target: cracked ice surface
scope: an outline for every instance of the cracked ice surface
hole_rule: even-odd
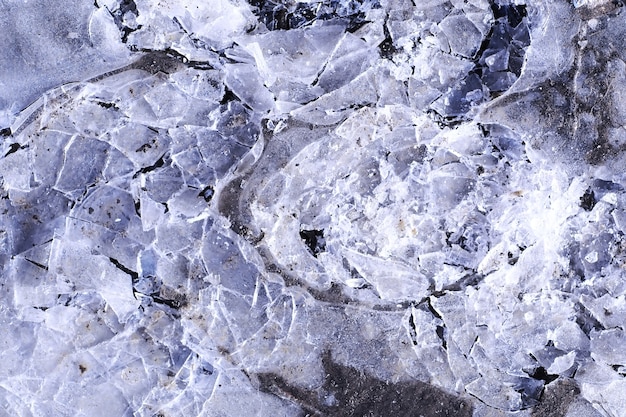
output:
[[[289,1],[101,0],[53,4],[3,2],[2,42],[7,45],[0,80],[1,141],[0,160],[0,416],[16,416],[514,416],[623,416],[626,382],[625,285],[626,181],[623,174],[626,114],[624,103],[626,15],[615,2],[342,0]]]

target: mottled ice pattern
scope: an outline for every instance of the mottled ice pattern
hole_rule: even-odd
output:
[[[181,416],[425,416],[616,417],[626,415],[626,179],[623,168],[626,158],[626,15],[617,1],[489,0],[114,0],[1,2],[0,42],[5,49],[0,76],[0,417]]]

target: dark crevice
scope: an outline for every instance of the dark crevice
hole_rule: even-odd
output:
[[[98,101],[97,104],[102,107],[107,109],[111,109],[112,108],[116,110],[119,110],[118,106],[114,103]]]
[[[586,211],[591,211],[594,207],[597,201],[596,200],[594,192],[591,188],[588,188],[585,192],[580,198],[580,207],[584,209]]]
[[[442,320],[442,316],[436,311],[432,305],[431,301],[429,297],[427,297],[424,302],[420,304],[422,310],[423,310],[429,313],[434,317],[438,319]]]
[[[22,146],[18,143],[13,143],[9,145],[9,150],[6,152],[5,157],[18,151],[21,147]]]
[[[142,168],[136,172],[133,176],[133,179],[137,178],[140,174],[145,174],[155,170],[164,166],[165,164],[165,155],[164,153],[153,165]]]
[[[547,370],[542,366],[538,366],[532,373],[529,373],[529,376],[534,379],[544,381],[545,384],[548,384],[556,380],[559,376],[558,374],[548,374]]]
[[[229,102],[233,101],[237,101],[241,102],[242,100],[231,90],[227,87],[225,85],[225,90],[224,95],[220,101],[220,105],[227,105]]]
[[[134,281],[138,280],[139,276],[138,273],[126,267],[122,264],[116,259],[111,257],[108,257],[109,261],[118,269],[129,275],[133,280]]]
[[[476,273],[475,271],[464,267],[468,274],[462,278],[452,283],[445,286],[440,290],[434,291],[432,292],[432,296],[436,298],[440,297],[450,292],[455,292],[464,291],[468,287],[476,287],[485,277],[484,275]],[[461,266],[459,265],[451,265],[454,266]]]
[[[300,237],[304,242],[313,256],[317,257],[319,253],[326,251],[326,246],[324,236],[324,230],[301,230],[299,233]]]
[[[447,342],[445,336],[445,326],[439,325],[437,326],[436,327],[436,333],[438,337],[441,341],[443,349],[447,349]]]
[[[152,295],[150,296],[155,303],[165,305],[175,310],[178,310],[186,305],[186,301],[183,299],[184,300],[169,299],[163,298],[157,295]]]
[[[212,186],[208,186],[203,189],[203,190],[199,192],[198,197],[202,197],[208,204],[211,201],[214,195],[214,189]]]
[[[626,371],[623,364],[619,364],[617,365],[613,365],[611,366],[613,370],[621,376],[626,376]]]
[[[42,264],[34,261],[30,259],[26,258],[25,258],[28,262],[42,269],[47,271],[48,270],[48,266]]]
[[[409,335],[414,346],[418,345],[417,337],[417,333],[414,315],[410,313],[409,318]]]

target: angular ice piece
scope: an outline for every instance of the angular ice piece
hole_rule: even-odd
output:
[[[483,38],[483,35],[477,27],[463,14],[453,14],[446,17],[439,25],[448,40],[452,53],[460,55],[467,58],[473,58],[476,53],[479,49]]]
[[[555,347],[560,350],[567,352],[572,351],[587,351],[589,348],[589,339],[574,321],[566,321],[553,331],[549,333],[549,337],[553,342]]]
[[[72,123],[76,132],[84,136],[99,137],[112,128],[116,120],[119,116],[117,109],[111,106],[102,105],[102,102],[97,101],[76,99],[73,103],[75,107],[69,111],[69,119]],[[87,87],[80,94],[86,94]]]
[[[326,61],[339,40],[343,37],[344,31],[342,25],[325,25],[283,32],[271,32],[254,38],[255,42],[247,45],[246,49],[254,56],[261,75],[269,87],[273,86],[277,81],[297,81],[309,86],[313,83],[322,69]]]
[[[170,76],[178,88],[190,96],[198,99],[219,102],[224,95],[225,90],[223,82],[224,75],[221,71],[211,70],[200,71],[189,67],[188,69],[175,73]]]
[[[378,57],[378,53],[367,45],[364,41],[349,33],[346,33],[333,52],[323,71],[319,76],[317,84],[327,92],[333,91],[349,83],[359,75],[369,68]]]
[[[190,186],[194,186],[203,189],[209,184],[213,183],[217,177],[216,173],[214,168],[205,162],[198,148],[194,146],[172,156],[172,159],[175,164],[180,167],[186,184]]]
[[[182,118],[189,105],[188,97],[177,88],[169,83],[162,84],[150,90],[144,97],[146,101],[150,104],[152,110],[158,119],[177,119]]]
[[[159,224],[165,212],[165,206],[154,201],[143,191],[139,199],[140,207],[140,214],[142,225],[143,230],[146,231],[152,230],[158,224]]]
[[[376,70],[372,69],[358,76],[348,84],[338,89],[326,94],[315,100],[291,112],[295,118],[306,122],[324,126],[334,124],[345,118],[352,113],[355,106],[365,106],[378,102],[378,93],[375,82]]]
[[[262,112],[269,111],[274,105],[274,95],[268,91],[262,80],[256,67],[250,64],[238,63],[225,65],[224,69],[225,73],[225,83],[242,101],[253,109]]]
[[[509,53],[508,49],[503,49],[485,57],[484,58],[485,63],[490,71],[494,72],[499,71],[505,71],[508,69]],[[481,56],[481,61],[483,58]]]
[[[467,113],[471,107],[484,101],[488,95],[488,91],[481,80],[476,73],[472,72],[465,79],[461,81],[432,104],[432,108],[443,117],[450,118],[455,118],[460,117]]]
[[[77,197],[83,193],[87,187],[96,183],[102,174],[106,161],[109,146],[104,142],[96,139],[79,136],[74,136],[66,148],[64,158],[63,165],[61,169],[56,183],[55,188],[71,195]]]
[[[4,308],[0,313],[0,328],[2,328],[5,335],[0,341],[0,358],[3,362],[3,366],[0,369],[0,377],[5,381],[9,378],[19,375],[26,371],[24,366],[24,362],[30,360],[37,339],[35,335],[36,324],[32,323],[21,322],[8,308]]]
[[[157,222],[156,229],[156,235],[155,248],[162,252],[175,254],[191,247],[201,240],[202,236],[202,226],[201,222],[196,222],[190,223],[185,220],[173,218],[169,216]]]
[[[434,171],[429,174],[429,179],[431,198],[438,209],[449,209],[459,204],[472,189],[475,182],[474,174],[463,163],[450,163]]]
[[[547,370],[548,374],[558,375],[563,373],[570,369],[573,365],[576,357],[576,351],[572,351],[564,355],[556,357],[553,362]]]
[[[175,194],[168,202],[168,206],[173,216],[191,218],[198,216],[207,206],[207,204],[200,190],[193,188],[187,188]]]
[[[132,217],[136,217],[133,198],[130,194],[120,189],[106,185],[95,189],[95,191],[86,197],[79,206],[75,209],[74,216],[79,219],[88,221],[97,224],[113,231],[121,232],[127,228]]]
[[[10,247],[13,251],[12,255],[20,253],[47,242],[51,240],[57,230],[63,227],[64,217],[69,211],[70,201],[61,193],[53,189],[44,187],[39,187],[26,194],[20,195],[16,192],[11,194],[12,204],[8,206],[10,215],[4,215],[4,225],[10,225]]]
[[[517,77],[514,73],[507,71],[498,71],[496,72],[487,72],[483,75],[482,80],[486,87],[492,92],[501,92],[505,91],[510,88],[517,79]]]
[[[90,42],[100,53],[104,58],[112,59],[118,56],[124,56],[128,54],[128,50],[122,42],[122,37],[115,23],[111,10],[115,8],[111,6],[100,7],[91,14],[89,21],[89,25],[88,29]],[[101,6],[103,2],[98,2]]]
[[[3,180],[5,189],[11,189],[28,192],[31,188],[31,180],[33,176],[32,169],[32,155],[30,152],[23,150],[19,150],[16,152],[8,155],[1,159],[0,160],[0,178]]]
[[[19,256],[12,259],[10,264],[11,268],[7,276],[8,280],[13,287],[13,302],[15,307],[20,308],[34,307],[37,308],[46,308],[55,305],[58,294],[56,294],[54,277],[46,273],[46,269],[47,265],[37,264],[25,257]]]
[[[372,256],[359,253],[353,250],[345,250],[344,256],[363,278],[373,285],[380,297],[384,300],[395,301],[414,300],[418,300],[427,295],[430,283],[421,273],[412,269],[401,263]]]
[[[505,411],[516,411],[521,409],[522,405],[521,395],[514,388],[496,380],[495,378],[485,377],[481,377],[470,383],[465,386],[466,392],[476,397],[489,406]]]
[[[217,110],[211,114],[211,118],[215,121],[217,131],[224,136],[228,137],[232,136],[238,142],[246,146],[252,146],[255,142],[260,129],[259,122],[251,111],[239,101],[229,101],[227,105],[222,106]]]
[[[149,11],[139,7],[141,17],[143,12],[145,16],[162,13],[168,17],[170,21],[180,22],[185,29],[187,33],[192,33],[200,39],[208,43],[216,50],[222,50],[232,45],[233,39],[238,38],[253,26],[254,18],[249,8],[238,5],[226,0],[216,0],[209,3],[199,3],[192,1],[187,0],[183,1],[151,2]]]
[[[131,277],[118,269],[112,267],[108,267],[99,274],[98,276],[94,277],[93,284],[95,288],[115,313],[121,323],[126,322],[131,315],[136,312],[141,302],[135,297],[133,289]]]
[[[257,277],[259,273],[254,265],[246,261],[238,247],[237,243],[233,238],[214,229],[209,229],[205,234],[202,250],[202,255],[206,269],[209,273],[219,277],[219,283],[224,287],[239,294],[252,296],[255,290]]]
[[[622,378],[621,380],[613,381],[603,384],[582,384],[582,395],[587,400],[603,411],[602,415],[605,416],[617,417],[622,415],[625,408],[626,410],[626,399],[623,394],[626,390],[626,381]]]
[[[596,361],[591,358],[582,362],[575,376],[576,381],[579,383],[589,384],[601,386],[605,386],[614,381],[622,380],[623,378],[610,366],[605,364],[600,361]]]
[[[171,196],[180,190],[183,186],[182,174],[178,168],[174,166],[167,166],[167,165],[159,169],[153,170],[146,175],[145,176],[144,188],[150,198],[157,203],[167,203]],[[161,166],[166,164],[159,162],[165,160],[165,157],[161,157],[155,164]]]
[[[471,363],[466,354],[463,353],[454,340],[448,338],[447,349],[447,357],[450,368],[453,373],[463,387],[480,378],[480,374]]]
[[[591,343],[591,356],[595,359],[609,365],[622,365],[626,364],[626,351],[622,348],[626,343],[626,335],[623,330],[619,328],[597,331],[592,331],[590,335]]]
[[[244,141],[256,140],[256,137],[252,138],[247,137],[253,132],[246,132],[245,136],[240,135],[228,137],[224,137],[218,132],[206,129],[200,129],[193,132],[196,136],[198,141],[198,149],[203,158],[205,164],[214,170],[217,178],[223,178],[226,174],[250,149],[239,141],[240,137],[243,142]]]
[[[271,91],[276,95],[277,103],[277,110],[280,112],[288,112],[288,111],[298,107],[295,103],[304,104],[316,99],[322,95],[324,91],[320,86],[311,86],[299,82],[278,80],[271,88]]]
[[[410,77],[408,83],[408,95],[411,106],[420,109],[425,108],[441,95],[441,91],[432,87],[430,83],[418,80],[414,77]]]
[[[211,396],[205,400],[205,409],[208,409],[217,416],[221,416],[236,415],[254,417],[263,417],[269,414],[276,417],[291,417],[299,414],[301,410],[298,406],[284,400],[278,396],[261,392],[258,388],[253,386],[250,382],[250,378],[241,371],[230,367],[227,371],[220,373],[215,384],[216,388],[211,392]],[[232,401],[236,398],[246,398],[246,401]]]
[[[120,151],[114,148],[108,148],[106,164],[102,173],[102,178],[103,182],[115,184],[116,186],[123,187],[127,187],[131,180],[130,175],[135,172],[135,167],[129,159]]]
[[[33,172],[35,181],[46,186],[51,186],[56,182],[60,169],[63,165],[64,154],[64,150],[71,138],[70,135],[59,132],[46,130],[38,133],[38,140],[33,143],[33,150],[32,154],[33,162]]]
[[[57,284],[60,292],[81,291],[96,290],[112,308],[121,322],[126,321],[131,314],[135,312],[139,305],[139,301],[134,297],[131,276],[117,268],[108,258],[102,255],[92,253],[91,242],[84,240],[69,240],[75,237],[65,237],[54,241],[52,249],[50,270],[57,275]]]
[[[165,153],[170,141],[168,136],[162,132],[137,123],[131,123],[123,125],[117,129],[113,130],[102,138],[110,143],[110,144],[118,149],[138,168],[148,167],[156,163],[159,158]]]
[[[567,410],[567,414],[563,417],[602,417],[603,415],[600,411],[595,408],[591,403],[581,398],[579,398],[570,404]]]

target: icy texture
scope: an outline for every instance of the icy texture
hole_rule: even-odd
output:
[[[3,36],[11,40],[1,92],[0,207],[0,415],[21,416],[497,416],[622,416],[626,383],[626,293],[624,243],[626,228],[626,181],[623,174],[626,109],[623,104],[625,15],[614,2],[521,1],[239,1],[99,0],[92,4],[48,6],[35,2],[2,4],[15,19],[3,22]]]
[[[12,122],[15,114],[39,97],[48,89],[72,81],[80,81],[123,65],[130,54],[119,38],[119,33],[110,14],[103,9],[96,10],[91,2],[69,0],[53,5],[38,0],[25,2],[6,1],[0,2],[0,13],[6,17],[0,24],[0,43],[3,47],[4,53],[0,65],[0,128],[5,128]]]

